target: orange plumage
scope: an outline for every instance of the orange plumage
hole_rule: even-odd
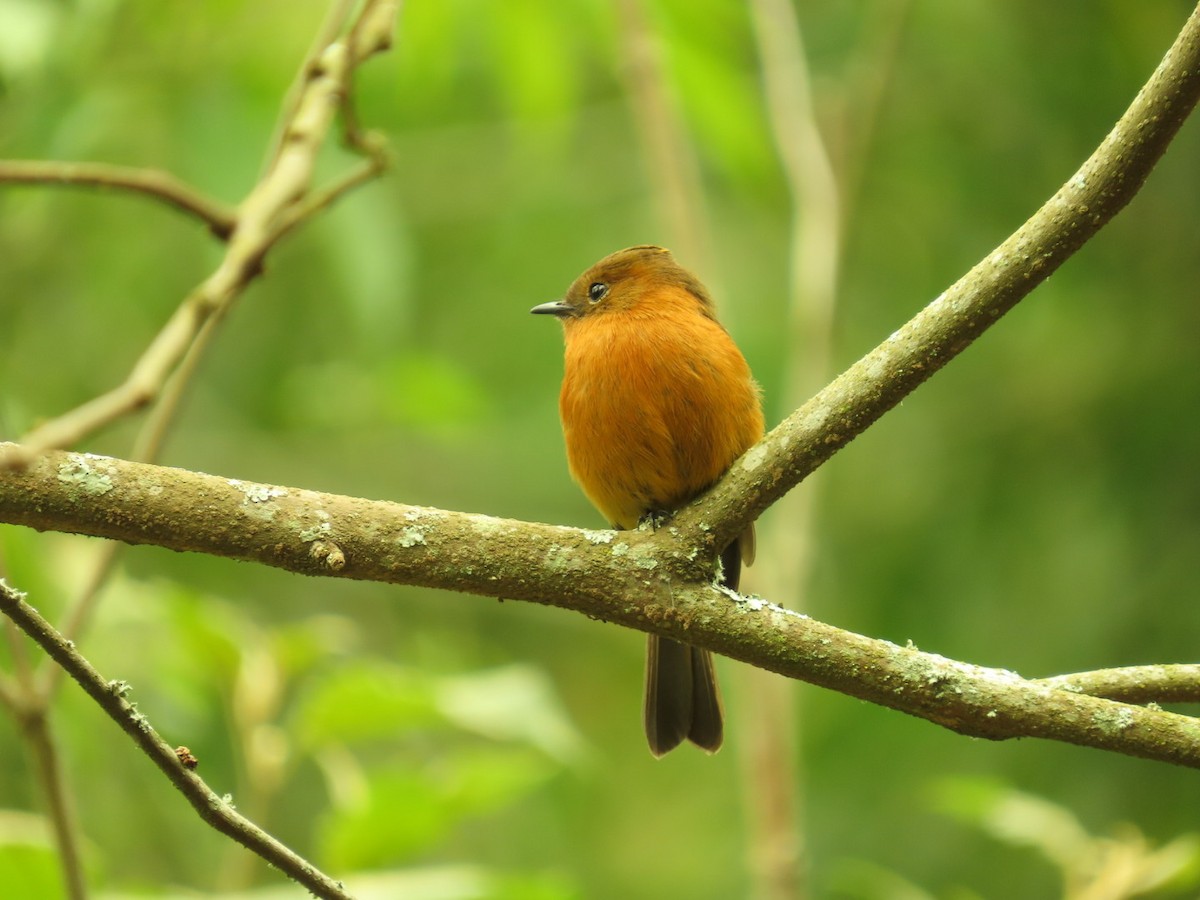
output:
[[[587,496],[615,528],[633,528],[648,514],[675,510],[707,488],[764,433],[758,390],[745,359],[717,319],[712,301],[704,286],[660,247],[637,246],[609,255],[578,276],[562,300],[535,307],[532,312],[556,315],[563,322],[566,351],[560,407],[570,471]],[[686,738],[712,752],[719,748],[723,737],[722,712],[709,653],[651,635],[648,644],[645,725],[652,753],[662,755]],[[754,537],[750,530],[722,554],[724,583],[736,590],[741,561],[751,561]]]

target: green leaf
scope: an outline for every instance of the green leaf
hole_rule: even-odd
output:
[[[315,678],[298,700],[292,715],[294,731],[303,745],[313,749],[331,743],[352,743],[383,739],[395,739],[405,731],[437,725],[443,721],[437,708],[432,680],[419,673],[379,661],[365,661],[353,663]]]
[[[561,762],[577,761],[585,751],[583,739],[566,714],[550,681],[543,672],[530,666],[514,665],[508,667],[446,679],[437,686],[437,704],[444,714],[461,727],[498,740],[524,741]]]
[[[50,837],[48,825],[42,816],[16,810],[0,810],[0,894],[6,897],[26,897],[31,898],[60,896],[63,889],[60,874],[60,866]]]

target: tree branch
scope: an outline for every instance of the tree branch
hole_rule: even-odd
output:
[[[1130,202],[1200,98],[1200,9],[1198,5],[1158,67],[1122,117],[1087,161],[1027,222],[922,311],[801,407],[752,448],[709,493],[679,513],[672,523],[697,538],[705,534],[712,548],[724,547],[754,519],[951,360],[1052,273]]]
[[[341,884],[323,873],[237,812],[230,800],[219,796],[198,776],[181,762],[179,753],[162,739],[133,704],[126,699],[130,687],[123,682],[105,680],[79,652],[25,601],[25,596],[0,579],[0,609],[15,622],[54,659],[145,753],[187,799],[204,821],[253,852],[319,897],[334,900],[349,900],[350,896]]]
[[[223,240],[228,238],[237,223],[233,209],[207,197],[169,173],[157,170],[126,167],[102,163],[23,160],[0,160],[0,184],[26,184],[75,186],[124,190],[143,194],[201,219],[215,236]]]
[[[367,163],[314,197],[311,190],[316,158],[339,108],[344,107],[354,67],[388,45],[383,32],[393,24],[398,5],[390,0],[367,0],[343,38],[327,44],[302,67],[303,79],[295,104],[286,117],[272,165],[238,208],[224,257],[217,269],[188,295],[139,358],[126,380],[115,388],[38,427],[24,437],[20,448],[0,458],[0,467],[20,468],[45,449],[71,446],[99,428],[152,402],[211,317],[229,307],[261,272],[264,257],[280,239],[308,216],[323,210],[343,194],[384,169],[387,160],[381,141],[353,126],[352,146],[368,154]],[[331,15],[331,22],[344,28],[345,12],[343,3]],[[156,179],[158,173],[143,173],[143,178]],[[129,181],[138,179],[126,171]]]
[[[48,711],[43,707],[24,703],[19,709],[16,717],[28,746],[40,788],[44,797],[46,812],[51,824],[67,897],[71,900],[86,900],[88,894],[81,848],[80,835],[73,806],[73,799],[66,783],[59,750],[51,732]],[[0,578],[0,606],[7,586]]]
[[[518,599],[571,609],[634,629],[671,636],[769,670],[923,718],[962,734],[993,739],[1037,736],[1200,769],[1200,719],[1102,699],[1024,679],[1011,672],[975,666],[835,628],[763,601],[729,594],[713,584],[711,570],[678,528],[667,526],[656,531],[596,531],[516,521],[261,484],[85,454],[50,452],[23,471],[0,475],[0,521],[253,561],[298,573],[427,586],[492,597]]]
[[[1177,664],[1173,665],[1153,665],[1106,669],[1039,679],[1038,683],[1055,689],[1078,692],[1098,697],[1132,703],[1176,703],[1185,702],[1200,703],[1200,664]]]

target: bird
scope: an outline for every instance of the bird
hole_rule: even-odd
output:
[[[761,392],[742,353],[718,320],[712,297],[697,277],[677,263],[668,249],[640,244],[607,255],[578,276],[561,299],[533,307],[532,313],[557,317],[563,325],[565,352],[559,407],[570,473],[593,505],[617,529],[634,529],[644,520],[659,521],[706,490],[764,434]],[[713,754],[724,742],[723,709],[711,653],[652,633],[648,638],[643,720],[650,753],[659,758],[686,740]],[[753,524],[721,552],[720,582],[736,592],[742,564],[754,561]]]

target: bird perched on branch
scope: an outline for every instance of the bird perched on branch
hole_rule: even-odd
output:
[[[565,329],[565,371],[560,397],[560,409],[570,472],[591,501],[615,528],[635,528],[643,518],[675,510],[707,489],[762,435],[764,425],[758,389],[744,357],[716,317],[714,303],[704,286],[663,248],[644,245],[621,250],[600,260],[575,279],[563,299],[534,307],[530,312],[557,316]],[[644,722],[651,753],[660,757],[687,739],[712,753],[723,741],[723,712],[710,652],[652,634],[648,640]],[[753,561],[754,544],[752,527],[721,552],[723,584],[737,590],[741,564]]]

